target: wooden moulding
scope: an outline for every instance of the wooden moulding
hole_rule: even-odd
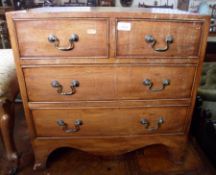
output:
[[[34,169],[42,169],[46,167],[46,161],[49,154],[59,147],[70,147],[102,155],[116,155],[121,154],[150,145],[161,144],[167,146],[171,158],[177,162],[181,162],[187,142],[188,133],[195,101],[197,89],[199,85],[202,66],[205,54],[206,43],[208,35],[210,17],[173,10],[168,11],[121,8],[85,8],[81,9],[71,8],[43,8],[34,10],[20,11],[7,13],[7,20],[15,58],[20,88],[24,106],[27,123],[30,131],[35,158],[35,164]],[[166,127],[171,129],[163,133],[157,133],[133,134],[128,133],[131,125],[129,115],[131,111],[140,111],[140,117],[147,110],[151,120],[155,122],[156,107],[165,113],[170,111],[170,122]],[[55,128],[46,135],[46,129],[54,127],[53,123],[56,119],[57,112],[66,121],[73,110],[77,114],[95,114],[95,125],[90,126],[89,132],[85,131],[83,135],[68,137],[62,134],[62,128],[56,125],[60,133]],[[48,42],[46,34],[53,32],[52,25],[57,36],[61,36],[63,44],[67,42],[68,36],[64,36],[64,31],[69,35],[74,18],[78,24],[85,18],[85,27],[75,24],[76,32],[80,32],[80,45],[76,43],[74,52],[63,53],[57,50]],[[68,98],[58,94],[50,84],[52,80],[59,80],[62,84],[66,91],[70,90],[69,84],[72,79],[80,79],[80,85],[77,89],[77,94]],[[152,50],[152,45],[145,43],[145,34],[152,34],[157,40],[157,48],[165,48],[164,38],[170,33],[175,38],[167,52],[159,53]],[[156,87],[160,87],[162,78],[171,77],[171,84],[163,90],[155,94],[142,84],[146,74],[154,81]],[[95,39],[87,35],[83,29],[91,27],[93,23],[99,31]],[[120,21],[132,23],[131,32],[117,30],[117,26]],[[117,123],[122,123],[129,128],[121,134],[121,126],[116,126],[109,136],[108,129]],[[96,116],[98,111],[105,111],[108,122],[101,121],[100,116]],[[97,128],[90,128],[100,126],[101,122],[106,129],[100,134],[96,135]],[[126,119],[122,116],[117,115],[120,110],[125,112]],[[86,49],[88,44],[90,49],[96,45],[98,51]],[[115,123],[114,118],[119,121]],[[67,24],[71,27],[67,29]],[[99,41],[95,45],[94,41]],[[174,122],[179,122],[180,126]],[[176,126],[175,130],[171,126]],[[39,24],[38,30],[36,24]],[[134,131],[140,130],[136,128]]]
[[[76,138],[72,139],[62,138],[61,139],[55,138],[51,139],[47,138],[36,139],[32,142],[36,161],[35,160],[34,170],[42,170],[46,168],[46,162],[49,155],[55,150],[61,147],[68,147],[86,151],[96,155],[109,156],[113,156],[122,154],[138,149],[143,148],[146,146],[155,145],[159,145],[161,144],[167,147],[168,152],[171,160],[176,163],[181,163],[184,161],[184,157],[187,145],[187,137],[180,135],[166,135],[165,137],[159,136],[153,136],[150,135],[146,136],[132,136],[122,137],[100,138]]]

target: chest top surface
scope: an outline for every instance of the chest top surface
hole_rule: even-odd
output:
[[[148,17],[157,18],[161,16],[159,15],[169,18],[173,18],[177,17],[178,19],[181,15],[181,18],[195,18],[199,19],[204,18],[209,16],[207,15],[202,15],[195,13],[193,13],[176,9],[168,9],[148,8],[132,8],[112,7],[44,7],[40,8],[36,8],[30,9],[11,12],[8,13],[14,14],[18,15],[13,17],[23,17],[27,15],[30,16],[39,15],[39,14],[43,15],[47,14],[54,15],[52,14],[61,15],[71,16],[76,15],[74,16],[81,15],[92,15],[96,17],[99,17],[100,15],[104,15],[112,17],[115,16],[124,16],[129,18],[138,16],[136,17],[144,16]]]

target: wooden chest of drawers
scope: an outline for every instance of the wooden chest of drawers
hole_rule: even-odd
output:
[[[184,155],[197,89],[199,82],[202,63],[204,57],[209,25],[209,17],[172,10],[164,11],[156,10],[106,8],[44,8],[6,13],[15,57],[20,88],[25,110],[26,119],[28,124],[35,156],[35,169],[41,169],[45,168],[48,155],[58,147],[69,147],[82,150],[101,155],[112,155],[121,154],[150,145],[161,144],[167,146],[171,158],[176,162],[180,162]]]

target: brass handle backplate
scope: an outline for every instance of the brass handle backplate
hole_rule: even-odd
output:
[[[72,80],[70,88],[71,88],[71,91],[69,92],[63,92],[63,87],[57,80],[53,80],[51,83],[51,85],[53,88],[57,88],[57,93],[59,93],[61,95],[72,95],[76,93],[76,88],[79,87],[79,81],[75,80]]]
[[[174,40],[172,35],[168,35],[165,37],[165,41],[166,45],[164,48],[155,48],[157,41],[152,35],[146,35],[145,37],[145,41],[148,43],[150,43],[152,48],[153,48],[154,51],[160,52],[164,52],[168,50],[169,49],[169,45],[172,43],[173,43]]]
[[[68,46],[64,47],[58,46],[60,45],[60,41],[57,36],[53,35],[55,34],[51,34],[48,36],[48,40],[51,44],[55,45],[53,46],[59,50],[64,51],[68,51],[73,49],[74,47],[74,42],[78,42],[79,38],[77,34],[72,34],[70,38],[69,37],[69,42]]]
[[[75,120],[74,124],[74,128],[68,128],[68,125],[62,120],[57,120],[57,125],[62,128],[62,130],[66,133],[71,133],[78,132],[80,130],[80,126],[83,124],[82,120],[78,119],[76,120]]]
[[[170,85],[170,80],[168,79],[163,80],[162,83],[162,87],[161,87],[157,89],[153,88],[153,82],[149,79],[145,79],[143,82],[144,85],[148,87],[149,90],[155,92],[164,90],[166,87],[166,86]]]
[[[144,124],[144,126],[147,130],[151,132],[154,131],[158,130],[165,121],[164,121],[163,117],[160,117],[156,122],[156,127],[150,127],[151,124],[150,123],[147,119],[143,118],[140,120],[140,122],[143,126]]]

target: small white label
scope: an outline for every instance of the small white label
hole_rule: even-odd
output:
[[[125,22],[118,22],[117,26],[117,30],[122,31],[130,31],[131,29],[131,23]]]
[[[92,35],[96,34],[96,29],[87,29],[87,34],[92,34]]]

